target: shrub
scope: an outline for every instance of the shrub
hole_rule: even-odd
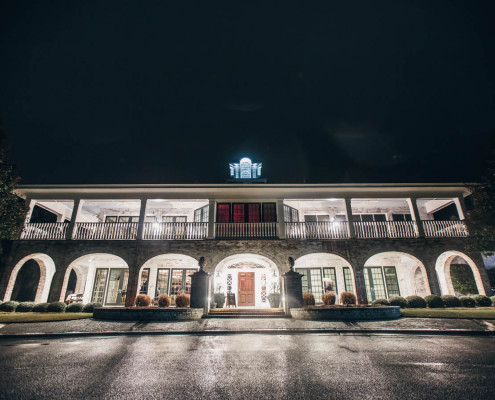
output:
[[[185,307],[189,306],[190,302],[190,296],[186,294],[182,293],[176,296],[175,301],[177,307]]]
[[[443,302],[445,307],[461,307],[462,305],[461,301],[456,296],[450,295],[442,295],[441,298]]]
[[[492,304],[492,306],[495,306],[495,296],[491,296],[493,297],[490,297]]]
[[[468,296],[461,296],[459,299],[463,307],[472,308],[476,307],[476,303],[475,300]]]
[[[95,308],[103,306],[101,304],[97,303],[88,303],[83,306],[83,312],[86,313],[93,313]]]
[[[216,307],[219,308],[223,308],[225,304],[225,301],[226,297],[224,293],[214,293],[214,302],[216,303]]]
[[[170,297],[166,294],[161,294],[158,298],[158,306],[163,308],[168,307],[170,306],[171,302],[171,301]]]
[[[69,304],[66,309],[66,312],[74,313],[78,313],[83,311],[84,305],[80,302],[75,302],[70,304]]]
[[[303,295],[303,306],[308,306],[315,305],[315,299],[313,294],[308,292],[304,292]]]
[[[281,299],[281,294],[279,293],[269,293],[267,297],[271,308],[279,308]]]
[[[372,305],[390,305],[390,304],[389,300],[383,298],[381,299],[377,299],[373,301],[372,300]]]
[[[38,312],[42,313],[43,312],[47,312],[48,304],[49,303],[38,303],[37,305],[36,303],[32,309],[32,312]]]
[[[53,303],[49,303],[47,308],[47,312],[60,313],[65,312],[65,310],[67,306],[65,303],[61,302],[51,302]]]
[[[391,306],[398,306],[401,308],[406,308],[408,307],[408,303],[406,299],[400,296],[398,296],[390,299],[389,302]]]
[[[426,302],[422,297],[414,295],[406,297],[406,299],[408,303],[408,308],[426,308]]]
[[[484,295],[475,295],[470,297],[475,301],[477,307],[490,307],[492,304],[491,299],[488,297]]]
[[[149,307],[151,303],[151,298],[147,295],[141,294],[136,297],[135,302],[136,307]]]
[[[334,305],[336,301],[336,295],[333,293],[325,293],[324,295],[323,293],[322,300],[324,305]]]
[[[346,305],[356,304],[357,302],[356,297],[353,293],[343,291],[340,296],[340,300],[341,304]]]
[[[31,312],[36,303],[33,302],[22,302],[17,306],[16,311],[17,312]]]
[[[443,308],[443,301],[441,297],[436,295],[429,295],[424,298],[428,307],[431,308]]]
[[[19,302],[13,301],[9,301],[2,303],[0,306],[0,311],[9,312],[14,312],[18,306],[19,304]]]

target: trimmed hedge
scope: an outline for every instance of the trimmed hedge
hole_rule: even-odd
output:
[[[324,305],[334,305],[336,301],[336,295],[333,293],[326,293],[322,295],[322,300]]]
[[[382,299],[377,299],[373,301],[372,300],[372,305],[390,305],[390,301],[384,298],[380,298]]]
[[[444,305],[441,297],[436,295],[429,295],[424,298],[428,307],[431,308],[443,308]]]
[[[490,307],[492,304],[491,299],[488,297],[484,295],[473,295],[472,298],[475,302],[477,307]]]
[[[48,304],[49,303],[37,303],[39,304],[35,304],[32,310],[32,312],[47,312]]]
[[[456,296],[450,295],[442,295],[441,298],[443,302],[445,307],[462,307],[462,302]]]
[[[147,295],[141,294],[137,296],[135,302],[136,307],[149,307],[151,303],[151,298]]]
[[[177,307],[185,307],[189,306],[190,302],[190,296],[187,294],[181,293],[176,296],[175,301]]]
[[[65,311],[65,310],[67,306],[64,302],[51,302],[53,303],[49,303],[47,308],[47,312],[58,313],[66,312]]]
[[[492,303],[492,306],[495,306],[495,296],[491,296],[490,298]]]
[[[355,295],[353,293],[349,292],[342,292],[340,296],[340,303],[344,305],[357,304],[357,300]]]
[[[169,307],[171,303],[171,301],[170,297],[166,294],[161,294],[158,298],[158,306],[162,308]]]
[[[82,311],[84,307],[83,303],[79,302],[74,302],[70,304],[69,304],[66,309],[65,311],[71,313],[77,313],[82,312]]]
[[[408,304],[408,308],[426,308],[427,305],[425,300],[421,297],[416,295],[412,295],[407,297],[406,298]]]
[[[85,313],[93,313],[94,309],[94,308],[99,307],[103,306],[102,305],[98,303],[88,303],[83,306],[83,310],[81,310]]]
[[[401,308],[406,308],[408,307],[408,303],[406,299],[402,297],[398,296],[390,299],[389,302],[391,306],[398,306]]]
[[[33,302],[22,302],[17,306],[16,311],[17,312],[22,312],[20,313],[27,312],[32,312],[32,310],[35,305],[35,303]]]
[[[13,301],[8,301],[1,304],[0,305],[0,311],[7,312],[14,312],[18,306],[19,304],[19,302]]]
[[[475,300],[468,296],[461,296],[459,299],[462,305],[462,307],[472,308],[476,307],[476,305]]]
[[[303,306],[310,306],[315,305],[315,299],[313,294],[309,292],[304,292],[303,295]]]

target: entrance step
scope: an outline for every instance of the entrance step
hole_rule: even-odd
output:
[[[221,309],[214,309],[210,310],[209,314],[203,318],[283,318],[287,317],[283,309],[249,309],[227,308]]]

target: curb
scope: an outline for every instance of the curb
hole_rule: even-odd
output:
[[[83,332],[45,333],[11,334],[0,334],[0,339],[49,339],[79,337],[96,337],[127,336],[172,336],[186,335],[209,336],[231,335],[244,334],[287,335],[310,334],[334,334],[338,335],[345,334],[367,334],[390,335],[396,334],[411,335],[459,336],[468,336],[495,337],[495,331],[452,330],[439,330],[417,329],[406,330],[402,329],[300,329],[250,329],[248,330],[212,330],[190,331],[125,331]]]

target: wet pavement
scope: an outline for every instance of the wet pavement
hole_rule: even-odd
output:
[[[11,399],[188,399],[276,399],[295,398],[378,399],[483,399],[495,398],[495,337],[467,337],[351,334],[323,334],[270,335],[254,334],[218,336],[185,335],[169,336],[129,336],[39,340],[0,339],[0,398]]]

